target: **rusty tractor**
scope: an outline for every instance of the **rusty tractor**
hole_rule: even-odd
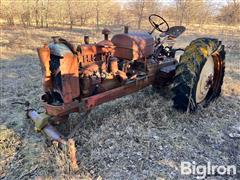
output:
[[[211,38],[199,38],[193,41],[184,49],[172,47],[177,39],[186,29],[182,26],[176,26],[170,27],[165,19],[158,15],[154,14],[149,16],[149,21],[153,28],[150,32],[130,32],[126,25],[123,33],[113,35],[111,39],[109,38],[110,32],[109,28],[102,31],[104,39],[98,43],[90,44],[88,36],[84,36],[84,43],[75,47],[68,41],[60,37],[52,37],[52,42],[38,49],[38,53],[41,64],[43,77],[43,88],[44,92],[42,99],[46,112],[42,117],[33,110],[29,110],[28,114],[35,122],[36,129],[45,131],[52,139],[61,140],[61,135],[53,131],[50,122],[58,122],[63,120],[67,120],[69,114],[75,112],[88,112],[96,106],[109,101],[137,91],[147,86],[151,85],[156,89],[160,89],[165,86],[171,86],[173,94],[173,103],[175,108],[181,111],[186,111],[193,112],[200,106],[207,106],[212,101],[220,96],[224,73],[224,65],[225,53],[224,46],[219,40]],[[152,34],[155,31],[159,31],[159,36],[154,38]],[[175,57],[177,53],[181,55],[179,59]]]

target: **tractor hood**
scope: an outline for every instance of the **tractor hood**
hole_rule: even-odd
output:
[[[132,33],[128,33],[118,34],[113,36],[112,40],[111,40],[115,47],[113,54],[115,56],[119,58],[121,58],[129,60],[135,60],[150,56],[151,55],[153,54],[154,46],[154,40],[152,36],[148,33],[134,33],[130,32]]]

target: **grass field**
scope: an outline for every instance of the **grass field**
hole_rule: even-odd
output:
[[[65,29],[25,29],[18,27],[13,28],[1,27],[1,47],[0,72],[1,76],[0,131],[0,179],[27,179],[31,178],[64,179],[77,179],[81,178],[92,179],[157,179],[192,179],[193,176],[180,176],[180,161],[194,161],[200,164],[205,164],[209,161],[213,164],[223,165],[232,164],[237,166],[237,174],[229,179],[240,179],[240,138],[233,138],[228,135],[234,133],[240,133],[240,35],[230,35],[213,32],[209,36],[202,32],[187,32],[178,39],[176,46],[184,48],[192,40],[198,37],[208,36],[221,39],[226,47],[226,73],[223,87],[222,96],[206,108],[200,108],[196,113],[190,114],[180,113],[173,109],[171,100],[166,92],[156,93],[149,87],[138,92],[99,106],[90,113],[88,117],[84,120],[80,114],[72,114],[67,125],[60,127],[61,133],[66,134],[81,120],[82,124],[75,136],[77,147],[79,169],[76,173],[70,170],[66,151],[61,150],[54,145],[48,146],[42,134],[36,133],[22,106],[12,105],[13,102],[29,100],[33,107],[42,111],[43,109],[40,103],[40,97],[42,93],[41,80],[41,72],[36,52],[36,48],[50,41],[50,37],[54,35],[60,35],[76,44],[82,42],[83,34],[89,34],[93,42],[101,39],[101,32],[91,31],[89,29],[69,31]],[[227,179],[217,175],[206,179]]]

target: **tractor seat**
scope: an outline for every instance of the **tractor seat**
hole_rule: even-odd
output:
[[[176,38],[182,34],[186,29],[184,26],[174,26],[170,28],[169,29],[166,33],[168,35],[173,38]]]

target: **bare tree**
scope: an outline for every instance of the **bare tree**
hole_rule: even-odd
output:
[[[74,22],[73,10],[72,7],[73,9],[72,2],[71,0],[70,0],[68,1],[67,2],[68,12],[69,16],[70,26],[70,30],[72,30]]]
[[[45,22],[47,28],[48,26],[48,21],[49,7],[49,0],[47,0],[46,7],[45,20],[46,24]]]
[[[4,1],[2,2],[1,0],[1,10],[3,18],[6,20],[8,25],[11,26],[15,25],[16,11],[16,6],[14,6],[14,1],[12,0],[8,0],[10,1]]]
[[[131,13],[137,18],[137,26],[139,30],[141,27],[142,20],[144,15],[144,11],[146,3],[146,0],[135,0],[129,3]]]
[[[176,8],[176,21],[178,21],[180,26],[181,25],[184,23],[186,24],[193,23],[197,23],[202,24],[211,16],[211,12],[209,4],[210,4],[208,1],[204,0],[196,0],[198,1],[192,0],[175,0]]]
[[[238,0],[228,0],[227,3],[227,5],[223,6],[220,10],[220,15],[218,17],[219,20],[228,24],[239,24],[240,22],[240,1]]]
[[[39,25],[39,0],[36,0],[35,3],[34,10],[35,24],[37,28]]]
[[[80,26],[81,26],[85,25],[89,19],[93,16],[93,12],[91,11],[92,9],[92,5],[90,1],[81,0],[79,3],[78,9],[79,9],[77,17],[78,22],[79,20]]]
[[[160,3],[165,0],[132,0],[123,4],[115,0],[96,0],[92,1],[80,0],[63,0],[59,1],[45,0],[0,0],[1,4],[0,9],[1,18],[9,25],[21,24],[25,27],[32,25],[39,27],[45,27],[59,25],[68,25],[71,30],[74,25],[82,26],[87,25],[94,25],[98,28],[102,25],[114,25],[131,24],[131,26],[135,26],[139,29],[148,28],[149,23],[146,22],[150,14],[155,13],[165,17],[166,19],[181,25],[186,24],[205,24],[214,18],[220,22],[231,24],[236,24],[240,23],[240,0],[226,0],[228,4],[222,6],[219,10],[219,15],[213,8],[217,5],[210,0],[174,0],[175,4],[175,8],[172,4],[162,6]]]
[[[146,18],[151,14],[157,12],[155,11],[159,9],[159,1],[155,0],[134,0],[128,3],[129,7],[127,8],[129,12],[133,15],[133,20],[134,18],[137,22],[137,28],[140,29],[141,29],[141,26],[144,19],[148,19]]]
[[[100,10],[99,5],[100,7],[100,1],[98,0],[91,3],[90,1],[80,0],[66,0],[67,5],[67,9],[65,9],[66,10],[68,19],[69,19],[70,29],[72,29],[74,24],[80,23],[80,25],[84,25],[89,18],[92,17],[94,18],[94,12],[96,12],[96,18],[97,26],[98,26],[100,19]],[[93,9],[96,9],[96,11],[93,11]],[[64,12],[64,8],[63,10]]]
[[[179,25],[183,25],[182,24],[184,20],[186,15],[186,11],[187,3],[185,0],[176,0],[176,20],[179,20]]]

